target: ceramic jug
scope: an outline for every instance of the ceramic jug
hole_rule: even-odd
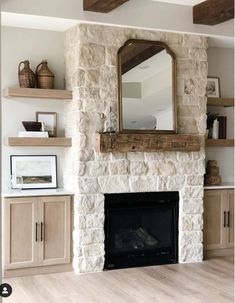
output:
[[[19,63],[18,70],[19,86],[23,88],[34,88],[36,83],[36,77],[34,73],[30,68],[30,64],[28,60],[26,60]],[[20,70],[22,64],[24,64],[24,66],[22,70]]]

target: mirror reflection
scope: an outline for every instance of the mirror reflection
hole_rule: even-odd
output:
[[[121,95],[120,122],[121,130],[134,130],[166,132],[174,132],[175,128],[174,113],[174,59],[162,42],[152,42],[139,40],[131,40],[123,46],[119,53],[119,67],[121,84]]]

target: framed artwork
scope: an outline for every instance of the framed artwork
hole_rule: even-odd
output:
[[[55,112],[36,112],[36,121],[38,122],[42,122],[42,130],[48,132],[49,137],[56,137],[57,129],[57,113]]]
[[[15,189],[19,188],[18,181],[20,178],[23,182],[22,189],[40,189],[57,188],[57,159],[56,155],[42,155],[38,156],[26,155],[12,155],[10,158],[11,171],[11,175],[13,176],[12,184],[12,188]]]
[[[206,93],[207,97],[212,98],[219,98],[220,96],[220,82],[218,77],[209,77],[207,78],[207,82]]]

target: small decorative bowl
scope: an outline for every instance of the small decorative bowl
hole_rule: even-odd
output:
[[[41,131],[41,122],[29,121],[22,121],[22,123],[26,131]]]

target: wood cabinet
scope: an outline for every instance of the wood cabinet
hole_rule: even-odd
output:
[[[225,253],[225,249],[233,248],[234,246],[234,190],[205,190],[204,201],[204,221],[203,236],[204,250],[208,251],[212,251],[220,253]]]
[[[38,197],[6,198],[4,201],[4,224],[3,228],[4,242],[4,269],[12,269],[60,264],[65,264],[70,262],[70,243],[71,233],[70,196],[46,196]]]

